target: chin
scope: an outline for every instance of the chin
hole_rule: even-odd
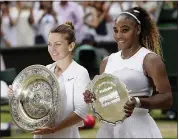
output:
[[[128,48],[128,45],[126,44],[118,44],[118,50],[122,50]]]
[[[58,61],[58,58],[56,57],[52,57],[54,56],[51,57],[53,61]]]
[[[118,46],[118,50],[122,50],[126,47],[123,46]]]

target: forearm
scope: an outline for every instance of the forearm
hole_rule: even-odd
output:
[[[72,113],[64,120],[57,125],[53,127],[52,126],[52,131],[55,132],[59,131],[60,130],[67,128],[76,124],[83,120],[82,118],[75,113],[74,112]]]
[[[160,93],[158,94],[157,94],[149,98],[140,98],[141,106],[141,108],[152,109],[167,109],[171,107],[173,100],[171,93]]]
[[[31,15],[28,20],[28,21],[30,25],[34,24],[34,19]]]

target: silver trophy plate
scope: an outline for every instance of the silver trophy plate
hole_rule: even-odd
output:
[[[119,80],[117,77],[110,74],[103,73],[103,74],[95,76],[94,78],[88,86],[87,89],[88,90],[96,97],[96,100],[91,103],[90,106],[93,113],[97,118],[103,122],[109,123],[110,124],[115,125],[120,122],[122,122],[125,118],[125,114],[123,110],[123,107],[128,100],[129,100],[128,93],[129,92],[126,87],[124,83],[120,81]]]
[[[59,83],[54,73],[53,73],[44,66],[42,65],[31,65],[20,72],[15,79],[12,84],[13,88],[13,95],[9,98],[10,113],[12,117],[12,118],[17,126],[26,131],[33,131],[37,128],[38,128],[46,126],[50,126],[54,124],[55,116],[59,107],[57,110],[57,106],[59,106],[61,101],[60,98],[61,98],[59,92],[60,88],[59,87]]]

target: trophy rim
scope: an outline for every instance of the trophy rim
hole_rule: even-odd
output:
[[[60,90],[59,82],[58,81],[56,75],[52,72],[45,66],[38,64],[34,64],[36,65],[32,65],[25,68],[17,75],[12,84],[13,88],[13,92],[15,92],[9,99],[9,108],[11,116],[15,124],[21,129],[25,131],[34,131],[36,127],[37,128],[54,124],[55,116],[58,108],[57,107],[61,102],[61,98],[59,94]],[[50,90],[51,96],[50,100],[51,99],[52,100],[50,103],[51,108],[47,114],[40,118],[33,118],[29,116],[23,108],[20,103],[21,100],[19,96],[24,93],[23,92],[23,91],[20,92],[21,87],[25,87],[22,84],[22,82],[24,82],[32,76],[37,77],[38,75],[38,79],[41,79],[48,82],[47,83],[51,88],[53,87],[51,86],[56,87]],[[32,72],[33,70],[37,70],[37,74],[35,73],[27,75],[28,72]],[[41,124],[41,126],[32,126],[32,124],[37,124]],[[31,86],[32,82],[30,82],[26,84]],[[35,79],[32,78],[33,83],[36,82]],[[21,124],[21,122],[27,124],[28,126]],[[15,105],[16,107],[16,103],[17,101],[17,106],[16,108],[12,106]],[[16,119],[14,113],[14,111],[17,115]],[[17,116],[19,119],[19,121],[17,121]],[[24,120],[27,118],[29,120]],[[42,120],[46,120],[46,122],[45,122]],[[32,123],[32,121],[34,121],[36,122]],[[40,123],[41,121],[45,123]],[[46,73],[45,74],[45,75],[42,74]],[[16,93],[21,93],[19,94]],[[15,102],[14,104],[12,103]]]
[[[121,88],[122,86],[124,90],[125,90],[126,94],[128,97],[129,99],[128,92],[129,92],[126,86],[123,82],[119,80],[119,78],[111,74],[107,73],[103,73],[100,75],[96,75],[92,81],[88,84],[87,89],[88,90],[95,95],[95,94],[92,88],[93,88],[96,83],[97,82],[99,82],[97,81],[106,77],[110,77],[114,79],[116,79],[117,83],[120,84]],[[104,119],[99,113],[98,111],[97,113],[95,106],[94,108],[95,101],[93,101],[90,105],[92,111],[94,116],[96,117],[101,121],[105,123],[111,124],[112,125],[116,125],[116,124],[124,121],[126,117],[122,117],[124,118],[120,120],[117,120],[114,122]]]

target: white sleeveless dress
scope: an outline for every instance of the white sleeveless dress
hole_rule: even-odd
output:
[[[151,96],[152,94],[152,88],[147,77],[144,75],[143,66],[143,61],[145,57],[148,53],[154,53],[143,47],[129,59],[122,59],[121,56],[121,51],[114,53],[109,56],[107,64],[105,69],[105,73],[109,73],[114,75],[118,77],[121,81],[125,83],[127,87],[132,92],[129,92],[129,96]],[[160,131],[152,117],[148,114],[148,109],[139,108],[135,108],[132,114],[129,118],[125,119],[123,123],[122,124],[120,123],[115,126],[110,125],[102,122],[99,130],[97,134],[97,138],[162,138]]]

